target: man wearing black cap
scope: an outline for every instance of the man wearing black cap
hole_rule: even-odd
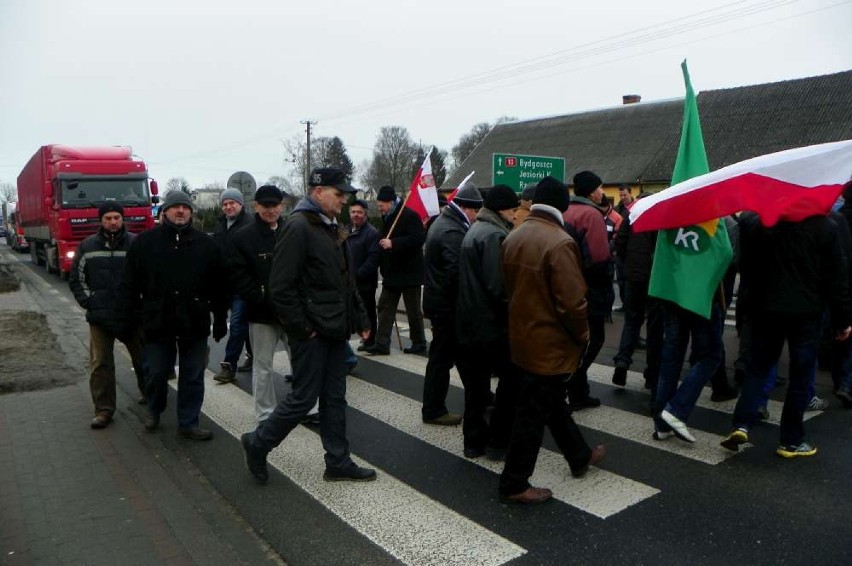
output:
[[[614,298],[612,278],[612,260],[607,229],[602,210],[598,206],[604,196],[601,178],[591,171],[581,171],[574,176],[574,196],[571,200],[571,205],[562,216],[566,229],[578,246],[580,253],[580,264],[587,288],[588,310],[588,321],[590,332],[589,345],[582,364],[573,375],[568,387],[568,395],[571,408],[575,410],[600,406],[600,399],[590,396],[587,371],[596,358],[605,340],[605,322],[609,319]]]
[[[369,207],[367,202],[359,199],[354,201],[349,207],[350,224],[347,229],[348,236],[346,241],[353,263],[358,291],[365,306],[370,323],[370,337],[357,348],[362,352],[374,344],[377,326],[376,294],[378,286],[378,272],[381,255],[381,249],[378,244],[379,236],[378,230],[368,222],[368,213]]]
[[[583,476],[590,466],[601,460],[606,453],[603,444],[590,450],[566,405],[563,391],[565,379],[578,369],[589,338],[585,285],[579,263],[579,251],[575,241],[564,231],[562,215],[569,207],[568,187],[553,177],[545,177],[536,188],[530,214],[523,224],[511,233],[503,243],[503,267],[508,295],[509,333],[512,360],[522,371],[515,418],[505,464],[499,483],[499,494],[504,502],[525,504],[542,503],[553,497],[550,489],[531,487],[529,481],[534,469],[546,424],[575,477]]]
[[[143,352],[148,368],[146,388],[148,414],[145,420],[145,429],[152,432],[159,427],[161,414],[167,407],[168,381],[179,355],[177,406],[179,436],[195,440],[212,439],[212,432],[199,426],[199,415],[204,395],[204,376],[208,351],[207,341],[213,316],[213,337],[217,342],[227,334],[226,318],[229,294],[222,282],[225,277],[219,249],[212,237],[192,226],[193,204],[189,196],[181,191],[171,191],[166,196],[161,209],[164,218],[158,227],[138,235],[128,252],[121,292],[122,312],[129,316],[140,314],[145,341]]]
[[[343,232],[336,221],[349,195],[356,192],[340,169],[321,168],[312,170],[309,179],[309,192],[285,221],[275,247],[270,279],[270,295],[277,316],[287,335],[292,355],[293,379],[291,392],[255,430],[241,436],[247,469],[256,480],[264,484],[268,479],[266,457],[304,418],[319,398],[320,406],[320,434],[325,452],[326,469],[323,479],[327,481],[369,481],[377,478],[374,470],[360,467],[351,459],[346,431],[346,382],[347,364],[351,351],[348,346],[348,338],[356,330],[365,340],[369,335],[369,322],[357,291]]]
[[[228,261],[233,287],[244,305],[250,340],[253,345],[252,386],[255,405],[255,415],[259,423],[270,416],[278,403],[273,376],[273,358],[279,342],[287,346],[286,335],[276,315],[269,291],[269,282],[275,242],[283,224],[280,220],[283,207],[283,196],[280,190],[272,185],[264,185],[257,189],[254,200],[254,218],[252,223],[238,230],[230,239],[231,246]]]
[[[378,314],[377,330],[373,346],[365,350],[373,355],[386,355],[390,353],[391,334],[401,296],[404,302],[412,345],[403,352],[412,354],[425,355],[427,348],[421,306],[421,297],[424,273],[423,245],[427,234],[417,213],[404,206],[392,186],[382,186],[377,194],[377,204],[383,223],[379,244],[382,250],[381,259],[382,289],[377,306]]]
[[[110,423],[116,408],[116,392],[115,369],[113,348],[116,339],[122,342],[130,355],[141,397],[140,402],[145,403],[145,378],[141,362],[142,336],[138,329],[127,330],[115,308],[115,304],[128,250],[135,236],[127,232],[123,222],[123,206],[114,202],[106,202],[99,207],[100,228],[97,233],[86,238],[79,246],[69,278],[69,285],[77,301],[86,311],[86,317],[90,330],[90,388],[96,416],[91,421],[91,428],[104,428]]]
[[[459,258],[462,242],[483,203],[480,193],[473,185],[467,185],[458,191],[453,200],[445,207],[428,232],[425,249],[426,267],[426,278],[423,304],[424,314],[431,321],[432,338],[424,383],[422,415],[423,421],[428,424],[453,426],[461,423],[462,415],[449,412],[446,406],[446,397],[449,386],[451,368],[458,362],[458,343],[456,333],[456,317],[459,281]]]
[[[468,457],[478,457],[485,454],[492,459],[501,459],[505,454],[513,421],[514,403],[517,392],[518,370],[511,362],[509,353],[507,296],[502,268],[501,245],[511,230],[520,201],[514,191],[506,185],[497,185],[487,191],[482,209],[478,212],[475,222],[463,239],[460,256],[457,314],[457,335],[459,346],[459,372],[465,388],[464,439],[464,454]],[[485,413],[490,395],[490,380],[492,373],[499,377],[495,407],[488,425],[485,420]]]

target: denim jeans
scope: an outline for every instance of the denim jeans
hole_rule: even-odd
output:
[[[147,342],[142,351],[148,367],[146,392],[149,413],[156,415],[160,414],[166,409],[168,389],[168,378],[174,370],[176,359],[179,363],[177,403],[178,424],[180,428],[192,428],[198,425],[198,419],[204,396],[204,373],[208,354],[206,337],[196,339],[181,339],[165,342]]]
[[[249,334],[249,325],[246,315],[245,302],[237,296],[234,296],[231,305],[231,310],[228,339],[226,344],[224,362],[229,363],[232,371],[236,371],[238,361]]]
[[[765,378],[777,363],[786,340],[790,361],[790,375],[780,425],[780,443],[786,445],[799,445],[804,439],[803,415],[809,401],[808,385],[813,375],[821,332],[820,316],[774,316],[764,315],[751,321],[754,340],[752,342],[746,376],[733,418],[733,427],[751,428],[757,419],[757,409],[762,399]]]
[[[712,304],[710,320],[682,308],[673,303],[666,301],[663,305],[665,344],[664,342],[655,406],[660,412],[664,409],[682,421],[686,421],[691,413],[704,386],[712,377],[722,360],[722,351],[721,340],[724,322],[722,308],[716,303]],[[678,384],[690,336],[692,341],[692,346],[695,362],[678,388]],[[666,431],[671,428],[656,414],[654,418],[657,430]]]
[[[347,340],[318,337],[306,340],[290,340],[290,350],[292,354],[293,376],[292,389],[284,399],[280,401],[271,415],[261,423],[250,437],[249,442],[258,449],[268,452],[280,444],[287,435],[296,427],[315,405],[319,398],[320,435],[325,452],[325,463],[328,468],[343,468],[351,463],[348,440],[346,434],[346,361],[350,352]]]

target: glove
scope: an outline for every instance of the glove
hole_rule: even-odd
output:
[[[227,324],[225,319],[215,318],[213,324],[213,330],[212,334],[215,342],[219,342],[228,333]]]

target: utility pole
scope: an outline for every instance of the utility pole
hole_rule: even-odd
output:
[[[313,121],[308,120],[299,122],[306,125],[306,161],[305,178],[304,178],[306,190],[307,190],[310,172],[312,168],[311,167],[311,126],[317,123]]]

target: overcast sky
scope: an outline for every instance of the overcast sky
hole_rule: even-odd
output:
[[[380,126],[404,125],[414,140],[449,150],[473,124],[506,115],[526,119],[619,105],[623,94],[636,93],[646,102],[684,96],[679,62],[687,58],[694,87],[699,91],[813,76],[852,69],[852,0],[762,0],[685,2],[681,0],[599,0],[595,2],[468,0],[377,0],[358,2],[319,0],[150,0],[130,2],[121,0],[0,0],[0,181],[13,181],[37,147],[50,143],[77,145],[131,145],[161,184],[175,175],[187,178],[193,187],[226,180],[233,171],[246,170],[260,182],[286,173],[281,141],[305,134],[301,120],[315,120],[314,136],[340,136],[357,166],[369,157]]]

